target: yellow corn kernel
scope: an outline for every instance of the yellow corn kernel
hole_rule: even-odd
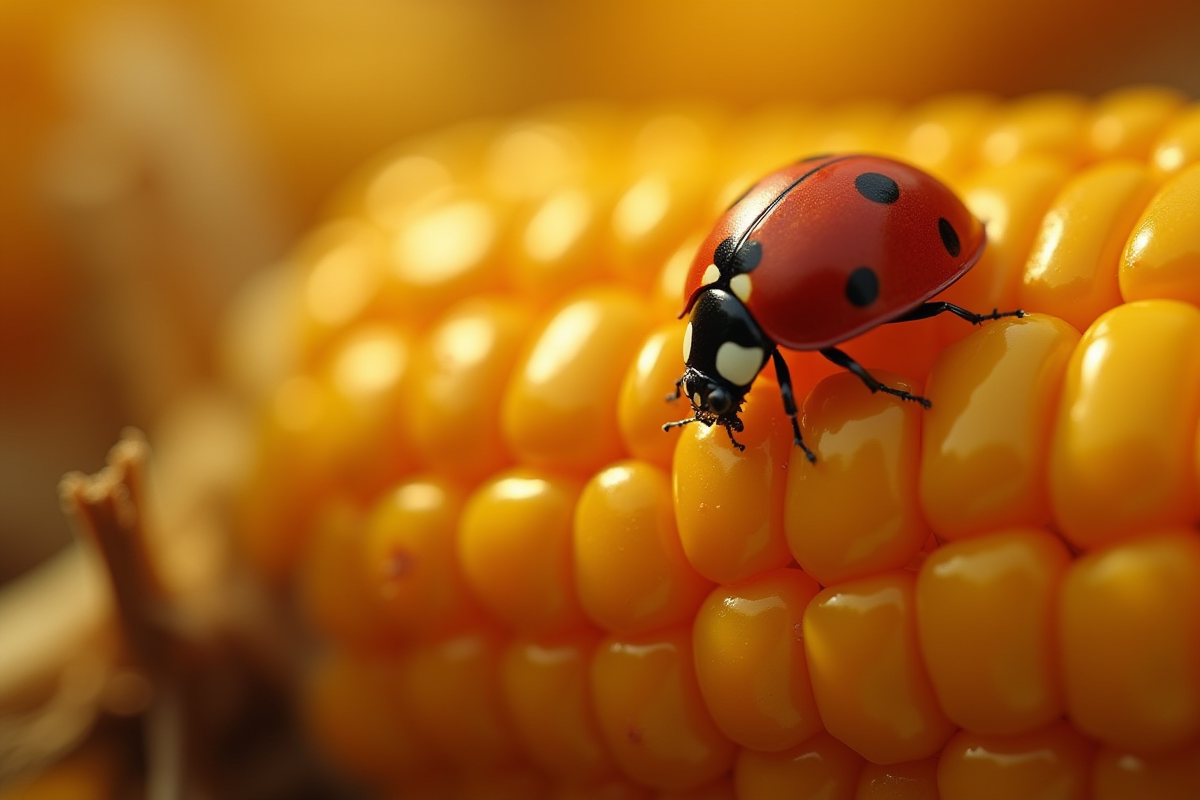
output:
[[[974,145],[980,134],[990,123],[999,105],[995,97],[974,92],[941,96],[918,104],[907,112],[905,122],[900,127],[897,156],[919,166],[953,187],[961,180],[974,163],[976,154]]]
[[[425,463],[438,470],[472,482],[488,477],[509,465],[512,459],[501,433],[500,404],[506,380],[511,373],[536,321],[526,304],[494,298],[470,299],[452,308],[425,336],[416,357],[413,396],[404,409],[414,437],[414,446]]]
[[[938,783],[942,800],[1009,800],[1013,798],[1029,798],[1033,800],[1086,800],[1090,797],[1091,767],[1095,746],[1064,721],[1056,721],[1044,728],[1014,736],[980,734],[961,731],[951,739],[943,750],[938,765]],[[1144,797],[1159,796],[1147,793]]]
[[[1028,529],[995,533],[938,548],[924,562],[919,571],[916,594],[917,625],[922,654],[942,709],[956,725],[977,733],[1019,733],[1033,730],[1059,717],[1063,711],[1054,619],[1063,574],[1071,558],[1061,540],[1042,530]]]
[[[1033,155],[999,168],[984,168],[968,177],[960,188],[962,198],[968,207],[985,225],[987,245],[978,263],[961,279],[942,293],[941,298],[966,308],[1015,308],[1023,272],[1034,238],[1041,226],[1045,212],[1070,173],[1062,159]],[[966,332],[955,320],[947,320],[941,324],[950,341],[962,338]]]
[[[502,424],[507,443],[520,460],[533,465],[564,467],[587,475],[624,455],[618,429],[617,400],[624,372],[651,325],[644,301],[628,290],[596,289],[579,294],[560,307],[537,335],[509,383],[503,403]]]
[[[685,300],[682,296],[688,270],[695,254],[704,238],[707,234],[707,230],[692,230],[660,267],[652,299],[652,311],[656,319],[666,320],[679,318],[682,311]],[[743,185],[740,191],[746,190]]]
[[[685,428],[675,451],[674,474],[675,512],[684,551],[697,572],[712,581],[732,583],[787,564],[791,559],[783,533],[782,510],[786,468],[792,447],[792,431],[778,397],[778,389],[760,377],[747,397],[743,410],[744,432],[735,434],[746,449],[736,456],[728,433],[718,426],[708,427],[697,424]],[[685,418],[690,412],[685,400],[674,405]]]
[[[824,134],[825,117],[810,106],[799,103],[789,103],[770,106],[738,115],[736,124],[730,127],[727,139],[717,154],[716,192],[711,207],[706,210],[712,218],[720,215],[731,203],[764,174],[796,159],[798,153],[820,153],[820,141]],[[698,240],[687,255],[689,263],[698,245]],[[675,288],[683,285],[681,280]]]
[[[408,317],[413,322],[430,320],[464,297],[496,290],[502,286],[504,273],[494,267],[495,254],[499,251],[507,210],[480,192],[464,189],[440,196],[416,209],[392,235],[387,244],[387,293],[403,297]]]
[[[458,487],[441,478],[427,477],[404,482],[382,497],[370,511],[363,534],[361,574],[364,587],[373,594],[380,611],[397,635],[418,638],[440,637],[480,621],[481,613],[458,568],[455,541],[464,494]]]
[[[625,447],[636,457],[669,469],[674,456],[675,438],[664,436],[647,437],[644,432],[660,428],[663,424],[676,420],[681,413],[679,405],[664,403],[665,387],[671,387],[682,373],[681,355],[686,325],[683,321],[673,321],[655,329],[647,338],[624,379],[619,404],[620,426]]]
[[[1165,184],[1149,203],[1128,239],[1120,264],[1119,279],[1121,294],[1126,301],[1161,298],[1178,300],[1200,306],[1200,163],[1180,171]]]
[[[1200,736],[1200,537],[1194,529],[1181,529],[1148,536],[1089,554],[1069,566],[1064,581],[1060,614],[1062,663],[1067,709],[1071,719],[1085,733],[1112,745],[1153,753],[1182,747]],[[1122,631],[1120,639],[1112,636],[1113,629]]]
[[[1065,366],[1080,337],[1072,327],[1055,318],[1037,315],[1026,318],[1002,320],[943,350],[930,373],[926,392],[937,401],[924,413],[919,487],[923,512],[930,527],[945,539],[957,539],[1007,527],[1045,524],[1051,516],[1045,473],[1049,437]]]
[[[1200,160],[1200,103],[1193,102],[1179,113],[1173,122],[1167,126],[1154,144],[1150,159],[1153,168],[1161,175],[1170,175]]]
[[[798,564],[825,586],[905,566],[919,551],[928,534],[917,498],[917,474],[922,407],[883,393],[871,394],[858,378],[848,373],[828,378],[815,388],[804,404],[804,438],[819,460],[812,468],[793,455],[794,466],[788,471],[785,517],[787,540]],[[911,381],[876,370],[874,376],[893,387],[918,393],[920,388]]]
[[[523,119],[514,120],[495,133],[488,144],[479,176],[493,195],[508,201],[536,201],[564,186],[590,179],[595,166],[593,157],[602,153],[604,148],[594,141],[588,146],[589,130],[603,137],[603,110],[597,107],[551,108]],[[583,120],[591,117],[591,128],[582,126]]]
[[[331,482],[357,497],[370,498],[376,496],[413,468],[416,461],[411,432],[396,408],[404,405],[412,390],[412,338],[389,324],[377,323],[354,328],[333,346],[318,378],[328,388],[326,409],[318,418],[321,434],[330,444],[323,467]]]
[[[867,763],[860,774],[854,800],[938,800],[937,770],[939,762],[935,757],[915,761],[905,762],[884,766]]]
[[[396,665],[392,659],[359,657],[343,653],[331,653],[323,656],[312,666],[305,677],[306,686],[304,716],[307,726],[325,752],[341,767],[360,779],[376,785],[385,785],[399,776],[426,768],[433,763],[434,755],[407,717],[394,702],[390,684]]]
[[[590,631],[542,640],[516,639],[508,647],[503,659],[502,678],[506,707],[524,750],[543,772],[563,781],[582,783],[601,780],[613,774],[615,769],[607,750],[602,744],[591,703],[588,675],[593,654],[599,637]]]
[[[381,307],[380,295],[386,280],[387,259],[385,234],[372,225],[357,220],[342,220],[325,226],[310,234],[296,249],[292,258],[302,275],[301,304],[298,317],[302,345],[308,353],[316,354],[341,330],[366,316],[373,309],[380,318],[390,312],[407,312],[405,308]]]
[[[1094,800],[1138,800],[1152,797],[1158,800],[1192,800],[1200,788],[1200,745],[1193,745],[1172,753],[1161,755],[1150,755],[1109,747],[1101,748],[1095,759],[1092,779]]]
[[[1082,332],[1102,313],[1120,304],[1122,299],[1118,284],[1118,267],[1128,232],[1145,207],[1156,188],[1147,168],[1139,162],[1118,160],[1103,163],[1079,173],[1064,186],[1047,211],[1025,267],[1016,305],[1030,312],[1050,311]]]
[[[465,580],[490,613],[514,630],[532,634],[562,633],[581,626],[585,619],[575,588],[571,546],[574,507],[579,491],[575,482],[528,469],[502,473],[478,489],[467,501],[458,532],[457,550]]]
[[[796,747],[779,753],[767,753],[746,749],[739,751],[734,770],[735,789],[739,800],[772,800],[783,797],[818,797],[830,800],[853,800],[864,761],[855,751],[826,732],[822,731]]]
[[[308,376],[295,376],[284,382],[266,398],[266,407],[259,413],[260,425],[256,469],[244,488],[239,509],[239,552],[262,578],[275,585],[281,584],[293,574],[308,545],[312,515],[321,504],[329,479],[323,470],[322,438],[319,434],[321,417],[328,413],[328,392],[319,382]]]
[[[439,759],[460,770],[482,771],[517,762],[519,751],[518,744],[505,711],[501,684],[502,640],[494,631],[480,630],[437,642],[415,646],[403,655],[391,678],[393,691],[397,693],[399,705],[417,733]]]
[[[511,269],[513,282],[522,297],[543,305],[584,286],[604,267],[601,253],[608,242],[606,224],[612,214],[614,189],[608,185],[572,184],[562,187],[549,194],[516,222]]]
[[[712,584],[694,569],[684,554],[675,523],[669,475],[650,464],[626,460],[599,472],[585,487],[576,507],[573,546],[579,600],[590,620],[607,631],[622,634],[644,633],[668,626],[689,623]]]
[[[733,741],[747,748],[775,753],[796,746],[823,729],[813,696],[804,655],[802,624],[804,610],[820,588],[813,578],[794,568],[768,572],[735,588],[715,588],[694,618],[693,641],[696,671],[701,691],[717,725]]]
[[[809,154],[823,152],[871,152],[891,154],[896,146],[892,132],[897,122],[900,107],[891,100],[877,99],[850,101],[826,112],[826,119],[814,126],[819,133],[812,145],[802,151]]]
[[[1088,127],[1089,148],[1094,159],[1123,157],[1145,159],[1149,154],[1154,141],[1165,126],[1171,122],[1185,102],[1185,97],[1175,90],[1156,87],[1133,87],[1112,92],[1100,99],[1091,112]]]
[[[1055,520],[1069,540],[1082,547],[1094,547],[1154,526],[1195,522],[1200,510],[1192,468],[1191,436],[1200,414],[1200,308],[1172,301],[1144,301],[1123,305],[1102,316],[1083,337],[1068,366],[1051,443],[1049,467],[1049,489]]]
[[[1016,100],[1001,112],[994,127],[982,139],[981,154],[986,163],[997,165],[1005,165],[1030,154],[1058,156],[1074,161],[1082,159],[1081,146],[1087,134],[1087,105],[1082,97],[1066,93],[1044,92]]]
[[[300,605],[306,619],[315,630],[338,641],[347,642],[362,650],[382,649],[396,639],[374,594],[375,586],[362,580],[362,554],[359,548],[362,539],[363,513],[355,504],[343,497],[334,497],[325,501],[317,511],[311,538],[299,567],[297,578]]]
[[[716,727],[706,709],[697,684],[693,666],[691,636],[686,626],[635,637],[608,637],[597,648],[591,671],[593,699],[604,741],[623,772],[638,783],[660,790],[682,790],[698,787],[724,774],[731,767],[736,747]]]
[[[633,135],[629,172],[620,188],[611,214],[609,236],[610,271],[620,282],[640,288],[648,287],[656,274],[645,266],[661,264],[677,245],[680,238],[691,230],[697,217],[707,206],[710,176],[714,168],[714,147],[719,121],[705,114],[681,113],[666,108],[662,113],[651,115]]]
[[[914,602],[915,576],[906,570],[845,582],[824,590],[811,602],[804,615],[803,628],[808,665],[816,701],[827,730],[871,762],[884,765],[925,758],[937,753],[956,728],[942,713],[922,661],[917,638]]]

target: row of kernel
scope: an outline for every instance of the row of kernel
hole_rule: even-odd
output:
[[[961,732],[952,737],[937,757],[883,766],[868,763],[836,739],[823,732],[792,749],[775,754],[740,750],[733,769],[736,800],[767,800],[771,798],[820,796],[836,800],[863,800],[901,797],[925,800],[1008,800],[1019,797],[1053,797],[1068,800],[1130,800],[1153,797],[1159,800],[1185,800],[1200,790],[1200,748],[1194,747],[1159,757],[1146,758],[1115,747],[1098,747],[1060,721],[1032,733],[1013,737],[983,736]]]
[[[732,787],[719,797],[758,798],[801,795],[824,786],[832,797],[872,797],[897,778],[918,783],[918,797],[1005,798],[1055,789],[1057,796],[1077,798],[1190,798],[1200,784],[1200,751],[1194,741],[1154,756],[1122,745],[1099,745],[1059,719],[1025,733],[1006,735],[948,731],[929,756],[868,760],[852,746],[820,728],[786,749],[764,750],[739,747],[725,737],[706,712],[691,662],[687,629],[669,629],[655,636],[597,638],[586,633],[540,642],[519,638],[506,643],[489,633],[475,633],[389,655],[338,654],[321,662],[309,680],[308,720],[327,752],[355,775],[377,785],[418,786],[440,775],[521,775],[545,797],[548,784],[583,797],[593,788],[621,786],[682,793],[715,787],[732,768]]]

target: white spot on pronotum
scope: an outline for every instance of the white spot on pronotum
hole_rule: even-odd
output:
[[[690,321],[686,327],[683,338],[682,350],[683,354],[683,359],[686,364],[689,360],[692,345],[693,327]]]
[[[733,342],[725,342],[719,348],[716,357],[716,367],[718,372],[724,379],[737,386],[747,386],[752,382],[762,366],[764,353],[761,347],[743,347]]]
[[[693,405],[697,408],[702,407],[701,395],[697,392],[692,395],[692,399]]]
[[[720,277],[720,272],[718,267],[714,264],[710,264],[706,269],[702,277],[701,285],[705,286],[715,283]]]
[[[730,287],[735,295],[743,302],[748,302],[752,289],[752,283],[749,275],[743,273],[733,276],[730,281]]]

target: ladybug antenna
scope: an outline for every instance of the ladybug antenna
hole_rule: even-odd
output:
[[[675,427],[681,427],[692,423],[698,421],[698,417],[694,417],[686,419],[667,423],[662,426],[662,430],[666,432]]]

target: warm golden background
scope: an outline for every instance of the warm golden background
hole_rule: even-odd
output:
[[[1200,4],[1192,0],[1015,0],[671,1],[439,0],[248,0],[236,1],[0,0],[0,582],[21,572],[67,541],[69,529],[59,516],[54,484],[68,468],[95,469],[123,423],[153,428],[173,401],[211,378],[211,334],[226,299],[244,276],[280,257],[289,241],[320,213],[322,199],[357,165],[406,134],[464,119],[581,98],[639,104],[678,100],[713,102],[732,112],[778,102],[901,104],[946,91],[979,90],[1006,96],[1061,89],[1096,95],[1132,83],[1158,83],[1200,97]]]

